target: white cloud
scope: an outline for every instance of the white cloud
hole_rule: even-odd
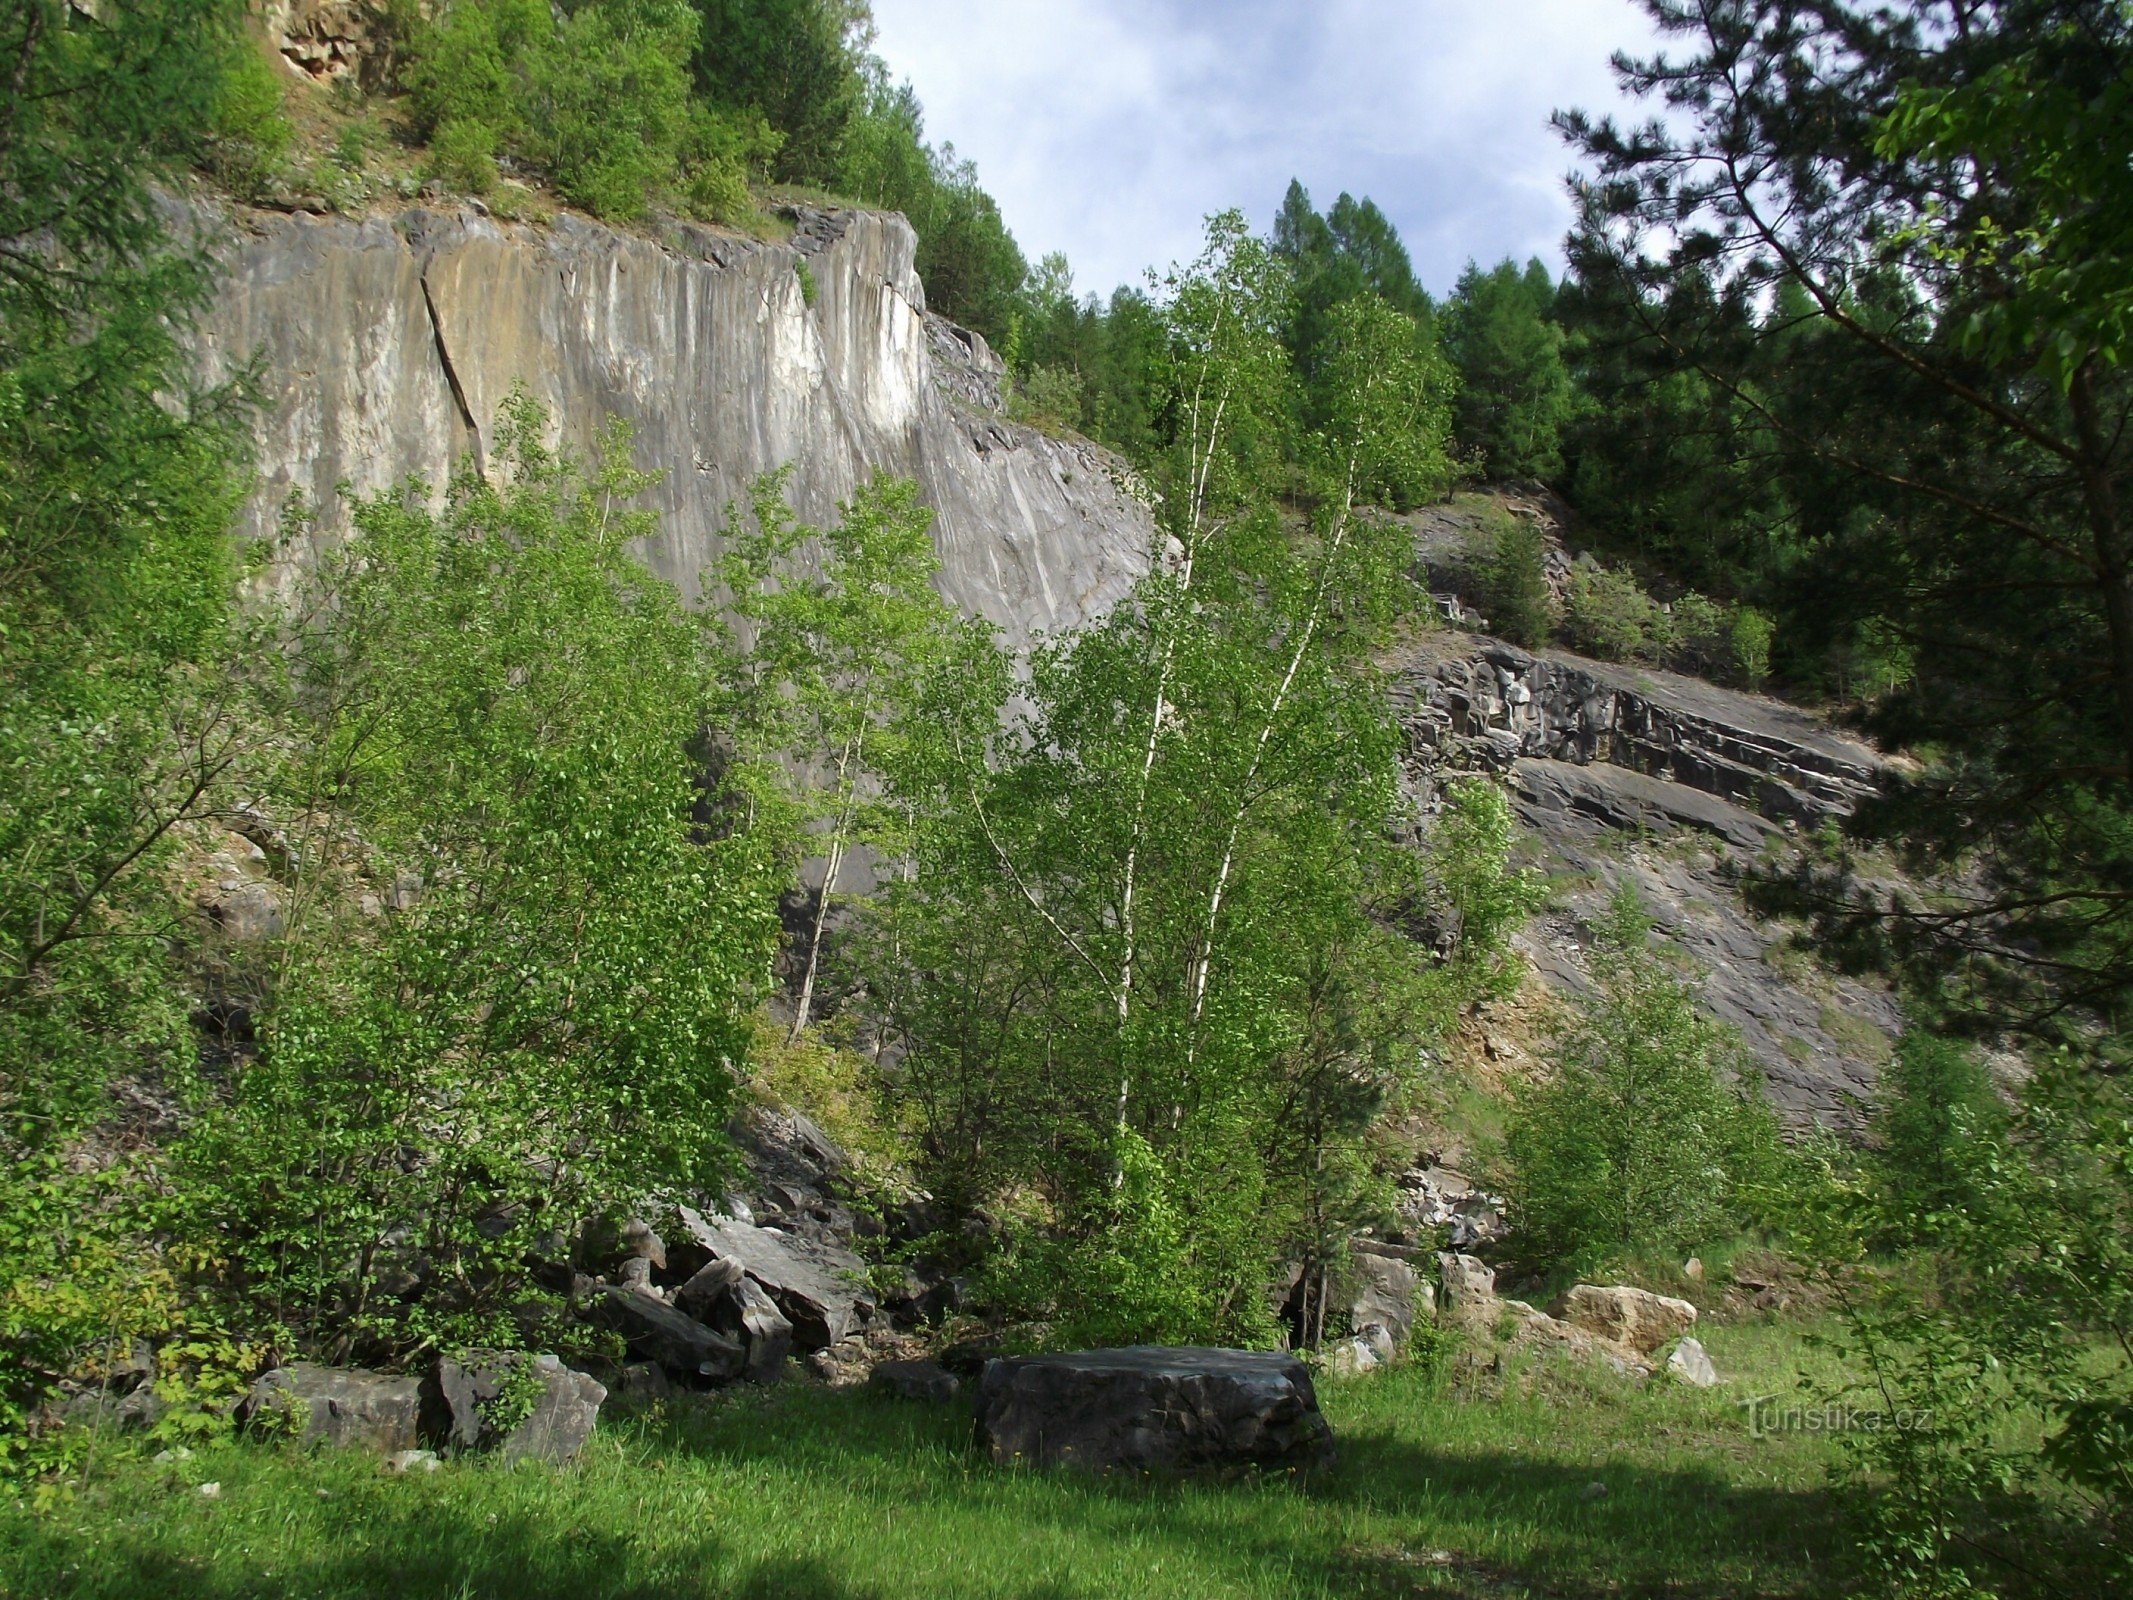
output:
[[[1029,256],[1064,249],[1081,287],[1101,290],[1194,251],[1204,214],[1234,206],[1267,224],[1291,175],[1302,179],[1322,208],[1342,189],[1376,199],[1400,229],[1426,285],[1443,292],[1468,257],[1555,256],[1571,212],[1561,184],[1572,158],[1546,124],[1558,106],[1615,107],[1608,57],[1615,48],[1646,49],[1651,39],[1643,11],[1630,0],[1330,0],[1315,5],[1229,0],[873,0],[881,52],[895,75],[911,79],[926,107],[929,134],[975,162]]]

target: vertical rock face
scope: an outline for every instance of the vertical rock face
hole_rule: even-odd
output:
[[[374,493],[413,475],[438,491],[459,456],[490,457],[500,407],[516,385],[544,406],[562,439],[582,452],[611,415],[633,425],[637,465],[666,473],[645,501],[661,513],[661,532],[641,554],[694,601],[728,507],[759,473],[792,464],[791,501],[807,521],[834,520],[836,502],[876,472],[916,478],[933,509],[944,596],[1001,626],[1012,644],[1100,615],[1145,569],[1154,528],[1113,459],[1088,444],[1050,439],[991,413],[999,366],[980,341],[927,316],[915,265],[915,237],[901,217],[863,212],[798,212],[792,241],[778,245],[679,223],[648,239],[564,215],[543,226],[503,223],[473,207],[354,218],[238,212],[210,219],[222,236],[226,279],[196,338],[205,371],[219,378],[256,361],[263,401],[258,426],[258,484],[242,532],[270,535],[293,497],[317,514],[302,562],[348,531],[337,485]]]

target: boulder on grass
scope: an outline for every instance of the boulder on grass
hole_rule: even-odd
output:
[[[977,1401],[977,1437],[996,1462],[1144,1471],[1255,1467],[1282,1469],[1319,1464],[1331,1458],[1331,1438],[1305,1365],[1290,1354],[1203,1348],[1146,1346],[993,1360],[984,1369]]]
[[[416,1378],[299,1363],[269,1371],[256,1381],[239,1407],[239,1421],[258,1426],[286,1425],[305,1442],[322,1441],[333,1446],[365,1448],[387,1455],[416,1448],[419,1442],[420,1386]]]
[[[1549,1314],[1600,1339],[1648,1356],[1670,1341],[1689,1333],[1699,1313],[1691,1303],[1627,1286],[1604,1287],[1581,1284],[1572,1288],[1549,1307]]]
[[[1719,1376],[1705,1348],[1693,1337],[1683,1337],[1669,1356],[1666,1365],[1667,1371],[1678,1380],[1700,1388],[1708,1388],[1719,1384]]]
[[[1450,1326],[1476,1332],[1490,1332],[1504,1304],[1495,1293],[1494,1271],[1480,1260],[1468,1255],[1446,1252],[1438,1256],[1440,1287],[1438,1305],[1440,1318]]]
[[[495,1450],[508,1459],[527,1457],[561,1464],[574,1458],[594,1430],[607,1390],[593,1378],[564,1366],[556,1356],[481,1352],[460,1360],[441,1358],[422,1383],[421,1425],[425,1436],[438,1447],[459,1450]],[[540,1386],[530,1412],[507,1428],[498,1428],[495,1409],[512,1377],[529,1364]]]
[[[1348,1272],[1349,1326],[1357,1336],[1366,1336],[1374,1329],[1383,1333],[1390,1348],[1395,1349],[1407,1343],[1415,1317],[1418,1276],[1408,1261],[1369,1241],[1352,1242]]]

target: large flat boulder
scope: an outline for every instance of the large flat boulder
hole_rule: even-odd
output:
[[[977,1399],[977,1437],[997,1462],[1141,1471],[1252,1467],[1284,1469],[1321,1463],[1331,1456],[1331,1437],[1305,1365],[1290,1354],[1206,1348],[1140,1346],[1073,1353],[995,1359],[984,1370]]]
[[[654,1362],[682,1380],[723,1380],[739,1376],[747,1365],[747,1351],[739,1341],[703,1324],[650,1293],[633,1287],[604,1287],[588,1309],[591,1321],[621,1335],[632,1355]]]
[[[1697,1309],[1692,1303],[1628,1286],[1596,1286],[1579,1283],[1549,1306],[1549,1314],[1600,1339],[1649,1356],[1667,1343],[1688,1333],[1697,1320]]]
[[[441,1358],[421,1384],[423,1433],[437,1447],[458,1450],[497,1450],[505,1459],[532,1458],[561,1464],[574,1458],[593,1432],[607,1389],[589,1375],[567,1368],[552,1354],[472,1352],[461,1358]],[[535,1386],[530,1407],[520,1416],[506,1392],[529,1366]]]
[[[297,1363],[267,1372],[254,1383],[240,1409],[240,1419],[255,1426],[286,1427],[306,1443],[321,1442],[337,1447],[366,1448],[386,1455],[417,1447],[421,1405],[418,1379],[366,1371]]]

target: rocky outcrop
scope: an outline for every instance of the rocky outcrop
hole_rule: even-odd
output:
[[[1198,1348],[1135,1347],[993,1360],[984,1369],[977,1402],[977,1439],[997,1462],[1132,1471],[1257,1467],[1286,1468],[1319,1464],[1330,1455],[1331,1433],[1317,1405],[1309,1371],[1299,1359],[1281,1353]]]
[[[384,215],[314,217],[238,210],[205,214],[227,268],[219,294],[194,336],[206,375],[218,378],[259,363],[258,483],[239,532],[272,536],[287,506],[300,501],[316,519],[278,571],[281,581],[349,528],[337,485],[372,494],[414,477],[439,491],[456,458],[492,456],[500,407],[516,386],[544,405],[562,439],[584,451],[610,416],[631,424],[637,464],[665,475],[643,502],[660,513],[660,530],[641,553],[651,568],[695,600],[729,506],[759,473],[792,464],[791,499],[803,519],[834,521],[836,502],[874,473],[914,477],[934,510],[943,594],[1023,644],[1037,631],[1068,629],[1107,609],[1145,569],[1154,528],[1113,459],[1087,443],[1052,439],[995,415],[1000,365],[980,340],[926,315],[912,231],[900,216],[798,210],[791,240],[779,244],[675,222],[643,237],[563,214],[545,225],[505,223],[473,204]]]
[[[592,1434],[608,1390],[588,1375],[568,1368],[551,1354],[471,1353],[461,1359],[441,1358],[420,1386],[423,1434],[437,1447],[460,1451],[494,1450],[507,1460],[530,1458],[559,1464],[574,1459]],[[535,1391],[523,1415],[500,1420],[497,1409],[520,1374],[529,1371]]]
[[[1521,820],[1540,843],[1558,902],[1516,941],[1549,988],[1577,997],[1590,987],[1583,955],[1588,926],[1622,885],[1634,887],[1664,937],[1688,954],[1702,1008],[1740,1033],[1782,1118],[1790,1125],[1850,1126],[1868,1100],[1903,1017],[1885,991],[1819,969],[1785,946],[1790,933],[1753,915],[1740,894],[1744,872],[1799,833],[1848,813],[1878,783],[1884,758],[1798,708],[1669,673],[1614,666],[1564,654],[1534,654],[1475,635],[1444,632],[1423,637],[1393,665],[1393,695],[1406,738],[1408,787],[1425,813],[1458,775],[1493,774],[1507,784]]]

